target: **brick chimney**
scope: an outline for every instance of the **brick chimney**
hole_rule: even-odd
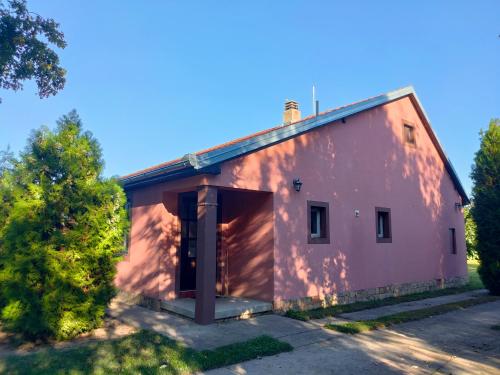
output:
[[[283,122],[285,125],[288,124],[298,121],[301,119],[301,113],[299,109],[298,104],[296,101],[290,100],[287,99],[285,103],[285,109],[283,115]]]

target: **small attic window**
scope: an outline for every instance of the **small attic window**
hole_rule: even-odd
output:
[[[405,123],[403,126],[403,135],[405,143],[415,146],[416,142],[415,137],[415,133],[414,126]]]

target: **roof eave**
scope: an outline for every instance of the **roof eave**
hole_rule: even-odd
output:
[[[159,183],[167,182],[170,181],[204,174],[213,175],[217,175],[221,173],[221,169],[219,165],[214,165],[207,167],[197,169],[191,166],[187,166],[177,169],[165,170],[162,172],[154,175],[135,177],[132,179],[121,179],[123,186],[126,191],[148,186]]]
[[[381,105],[409,96],[415,100],[416,106],[427,123],[429,131],[443,159],[446,168],[457,190],[461,196],[464,205],[471,203],[457,174],[433,130],[429,120],[412,86],[408,86],[403,88],[375,97],[298,122],[294,124],[277,128],[269,132],[255,136],[233,144],[198,154],[187,154],[180,161],[133,176],[120,179],[124,185],[125,189],[129,189],[147,185],[191,176],[199,174],[220,174],[220,166],[223,162],[237,158],[284,141],[312,130]]]
[[[412,86],[407,87],[354,104],[347,107],[332,111],[291,125],[276,129],[272,131],[219,149],[213,150],[197,156],[198,160],[200,166],[205,166],[230,160],[289,139],[335,121],[340,120],[372,108],[382,105],[409,95],[415,92]]]
[[[442,145],[437,136],[433,130],[432,126],[423,106],[422,105],[415,91],[414,93],[413,91],[412,96],[421,115],[424,119],[428,126],[428,130],[433,140],[436,144],[439,153],[441,153],[444,160],[445,167],[457,190],[462,199],[462,205],[469,205],[471,202],[466,192],[450,159],[447,155]]]

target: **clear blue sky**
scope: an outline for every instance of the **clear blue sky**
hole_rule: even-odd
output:
[[[107,175],[121,175],[278,124],[281,120],[283,103],[286,98],[299,100],[304,116],[311,112],[311,85],[316,84],[321,110],[348,103],[410,84],[414,85],[437,134],[466,188],[470,192],[469,175],[474,153],[478,147],[478,131],[487,126],[490,118],[500,116],[500,1],[384,1],[380,2],[252,1],[100,1],[32,0],[27,3],[31,10],[58,20],[69,45],[60,55],[63,65],[68,71],[66,88],[56,96],[41,100],[36,96],[34,84],[26,83],[24,91],[15,93],[0,90],[0,149],[10,145],[15,152],[22,149],[31,130],[43,124],[53,127],[58,117],[74,108],[79,112],[86,128],[92,131],[103,147]]]

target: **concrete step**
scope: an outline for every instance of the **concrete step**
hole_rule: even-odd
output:
[[[215,320],[231,318],[247,318],[253,315],[267,312],[272,310],[272,303],[245,298],[237,297],[216,297],[215,316]],[[194,319],[196,301],[192,298],[182,298],[178,299],[166,301],[161,301],[161,308],[174,313]]]

